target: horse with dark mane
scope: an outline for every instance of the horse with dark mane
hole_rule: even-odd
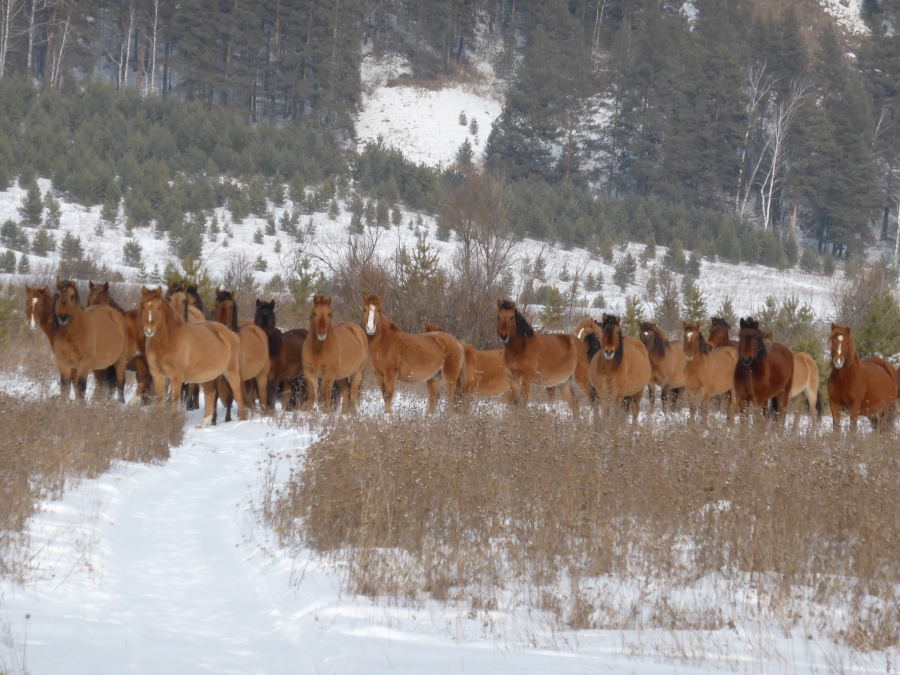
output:
[[[738,356],[737,350],[729,345],[714,349],[704,338],[699,324],[683,322],[684,338],[684,351],[686,360],[685,375],[686,387],[689,403],[691,420],[694,419],[696,407],[700,407],[701,415],[705,413],[710,397],[729,394],[732,410],[734,405],[734,377]]]
[[[858,418],[861,414],[869,417],[876,431],[885,431],[888,423],[893,420],[898,394],[898,374],[896,369],[884,359],[875,357],[864,359],[859,358],[850,328],[832,323],[829,340],[831,349],[832,370],[828,380],[829,400],[835,432],[840,429],[840,417],[845,410],[849,413],[851,429],[856,430]]]
[[[527,404],[533,382],[537,381],[548,387],[553,387],[560,393],[573,410],[578,409],[573,386],[577,383],[587,397],[591,397],[587,348],[576,336],[567,334],[537,334],[512,301],[501,299],[498,303],[497,333],[504,346],[503,364],[515,400],[517,390]]]
[[[257,299],[254,322],[267,336],[270,362],[268,399],[270,408],[275,406],[275,399],[286,394],[285,386],[290,388],[290,396],[283,399],[284,409],[291,409],[302,403],[306,395],[306,389],[303,374],[302,349],[309,331],[305,328],[282,331],[277,327],[275,309],[276,299],[267,302]]]
[[[651,365],[645,349],[639,349],[633,342],[629,342],[622,332],[620,317],[604,314],[600,325],[601,333],[587,332],[585,338],[589,344],[591,352],[595,352],[590,364],[590,381],[600,396],[631,409],[633,422],[637,421],[644,388],[648,386],[652,375]]]
[[[783,423],[790,397],[793,378],[794,362],[791,350],[778,343],[766,344],[757,321],[751,318],[742,319],[740,325],[738,355],[739,359],[735,368],[734,387],[739,409],[743,414],[751,404],[760,407],[767,413],[771,404],[774,413]]]
[[[739,347],[739,341],[730,339],[730,332],[731,326],[725,319],[718,317],[711,318],[711,327],[707,341],[711,348],[716,349],[725,346],[730,346],[736,349]]]
[[[194,323],[205,321],[206,318],[203,312],[192,304],[190,297],[184,289],[184,285],[179,282],[171,282],[165,296],[165,298],[184,321]]]
[[[791,391],[791,401],[803,394],[808,402],[810,416],[817,420],[821,419],[822,411],[821,393],[819,391],[819,371],[817,362],[808,354],[801,352],[793,352],[794,368]],[[769,345],[773,340],[773,333],[771,329],[761,331],[764,342]]]
[[[269,366],[268,341],[264,331],[251,323],[239,322],[237,302],[232,292],[216,288],[215,322],[228,326],[240,338],[239,363],[240,378],[242,383],[254,382],[261,406],[268,407],[268,380]],[[231,421],[231,408],[233,395],[230,384],[225,378],[218,378],[217,383],[217,393],[225,405],[226,411],[226,422]],[[246,388],[243,396],[250,404]]]
[[[151,391],[151,385],[149,365],[144,354],[146,348],[139,307],[126,311],[113,299],[109,292],[109,283],[95,284],[90,280],[89,285],[88,307],[105,305],[114,309],[123,315],[128,329],[128,348],[129,358],[126,365],[127,370],[135,372],[137,389],[131,403],[148,402]],[[116,374],[107,372],[108,381]]]
[[[654,322],[642,322],[640,326],[640,339],[647,349],[652,373],[651,382],[659,386],[661,390],[660,397],[664,405],[667,401],[670,392],[674,392],[671,405],[677,404],[678,395],[685,386],[685,377],[684,373],[686,363],[684,347],[682,342],[670,342],[665,334]]]
[[[447,387],[449,404],[453,406],[458,403],[457,391],[464,369],[464,348],[448,333],[436,332],[421,334],[408,334],[383,314],[381,295],[368,295],[363,298],[363,317],[361,322],[367,336],[370,360],[376,380],[382,392],[386,413],[390,413],[397,380],[410,383],[427,382],[429,414],[435,412],[440,394],[440,381],[444,381]]]

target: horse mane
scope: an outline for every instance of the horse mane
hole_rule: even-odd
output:
[[[205,316],[206,312],[204,304],[198,292],[197,287],[192,285],[187,288],[185,292],[186,296],[192,297],[195,301],[194,306]]]
[[[759,328],[759,322],[751,317],[746,318],[748,319],[741,319],[741,329],[747,329],[756,331],[756,337],[758,344],[758,355],[764,358],[767,354],[765,343],[762,336],[762,332]]]
[[[713,351],[711,346],[710,346],[700,330],[698,328],[698,337],[700,353],[704,354],[708,354]]]
[[[226,301],[232,301],[232,311],[231,322],[229,327],[234,333],[239,333],[237,301],[234,300],[232,292],[224,290],[220,290],[215,301],[217,305]],[[185,313],[187,317],[187,303],[185,303]]]
[[[516,328],[517,332],[527,338],[534,337],[534,330],[522,314],[515,308],[515,314]]]
[[[171,282],[165,294],[165,299],[168,300],[176,293],[183,292],[183,285],[179,282]]]
[[[618,344],[614,355],[613,362],[614,369],[620,366],[623,359],[624,351],[624,341],[620,328]],[[607,328],[620,327],[617,316],[611,315],[604,315],[603,319],[602,328],[605,332]]]
[[[665,358],[666,348],[669,344],[669,340],[661,330],[655,324],[646,322],[642,324],[641,329],[650,332],[654,337],[653,341],[649,348],[656,355],[661,358]]]
[[[724,318],[718,317],[712,317],[711,321],[711,325],[714,327],[721,325],[725,327],[729,331],[731,330],[731,326]]]
[[[423,321],[422,328],[424,332],[442,332],[449,333],[446,329],[436,324],[432,323],[428,321]]]
[[[596,333],[591,332],[587,332],[582,340],[587,344],[588,350],[588,362],[592,361],[594,356],[602,349]]]
[[[75,302],[81,307],[81,302],[79,293],[77,285],[73,280],[64,280],[60,279],[57,283],[57,292],[61,294],[63,292],[68,288],[71,287],[75,290],[74,298]]]

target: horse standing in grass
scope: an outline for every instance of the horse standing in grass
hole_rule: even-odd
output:
[[[883,359],[875,357],[864,359],[859,358],[850,328],[832,323],[829,340],[831,349],[832,370],[828,380],[829,400],[835,432],[840,429],[840,416],[845,410],[849,413],[851,428],[856,431],[859,415],[869,416],[875,430],[879,432],[885,431],[887,424],[893,421],[895,408],[898,397],[898,373],[890,363]]]
[[[358,403],[360,385],[368,357],[368,343],[361,327],[353,323],[333,324],[332,299],[316,294],[310,316],[310,330],[302,349],[302,359],[309,406],[311,410],[318,400],[318,381],[322,380],[323,403],[331,398],[332,387],[337,381],[342,393],[342,413],[354,412]]]
[[[128,357],[128,329],[123,315],[109,307],[99,306],[82,309],[75,281],[60,280],[58,276],[53,310],[56,317],[57,327],[53,336],[52,344],[60,374],[62,397],[68,400],[71,384],[76,382],[76,398],[83,399],[86,388],[88,372],[93,372],[97,381],[99,394],[101,384],[107,381],[106,368],[114,366],[119,401],[124,403],[125,368]]]
[[[276,301],[265,302],[257,299],[254,322],[267,336],[270,362],[268,399],[270,407],[274,407],[275,398],[280,396],[285,385],[290,387],[290,398],[283,404],[285,409],[293,408],[301,402],[306,392],[303,372],[302,349],[309,332],[306,328],[296,329],[283,332],[277,328],[275,310]]]
[[[135,372],[136,376],[136,391],[132,403],[149,400],[151,386],[149,366],[144,355],[145,347],[145,337],[143,332],[138,308],[126,311],[112,298],[109,292],[109,283],[95,284],[91,281],[89,285],[88,307],[106,305],[121,313],[125,320],[128,330],[128,351],[130,355],[126,366],[127,370]]]
[[[664,405],[668,401],[669,392],[673,392],[672,405],[676,406],[679,393],[685,386],[685,367],[686,363],[684,347],[682,342],[670,342],[665,334],[653,322],[642,322],[640,326],[640,341],[647,347],[652,373],[651,382],[659,386],[661,390],[660,397]]]
[[[718,317],[711,318],[711,327],[707,343],[714,349],[726,346],[730,346],[736,349],[739,347],[739,341],[730,339],[730,325],[725,319]]]
[[[143,329],[146,339],[146,355],[151,371],[158,404],[164,402],[167,379],[171,384],[171,391],[178,392],[184,382],[201,384],[205,395],[205,410],[201,427],[213,423],[216,403],[216,379],[221,376],[229,383],[237,402],[239,418],[243,421],[247,416],[240,376],[240,339],[236,333],[216,322],[187,323],[176,313],[165,299],[161,287],[151,291],[143,286],[140,307]],[[179,401],[178,395],[172,395],[172,411],[177,412]]]
[[[576,382],[588,398],[592,398],[588,373],[589,365],[587,348],[576,336],[567,334],[536,334],[531,326],[518,310],[514,302],[502,299],[498,304],[497,333],[504,346],[503,362],[514,400],[518,398],[515,394],[520,393],[526,405],[530,396],[532,383],[536,381],[548,387],[553,387],[562,395],[573,411],[578,408],[573,389]]]
[[[600,336],[593,332],[586,332],[585,339],[596,353],[592,359],[590,367],[590,381],[601,397],[605,397],[625,406],[626,410],[631,405],[632,419],[636,423],[640,410],[640,404],[644,389],[649,384],[652,374],[650,362],[645,349],[640,349],[632,342],[628,341],[622,332],[620,318],[616,316],[603,314]]]
[[[184,292],[183,285],[179,282],[171,282],[165,297],[176,313],[187,323],[197,323],[205,321],[205,316],[200,310],[192,306],[189,300],[189,296]],[[183,384],[181,395],[187,410],[199,409],[199,400],[200,384]]]
[[[216,289],[216,303],[214,311],[215,321],[230,328],[240,338],[240,377],[242,382],[253,381],[262,407],[268,407],[268,384],[269,362],[268,340],[264,332],[250,322],[243,325],[239,322],[237,303],[232,293]],[[221,377],[217,382],[217,391],[226,408],[226,422],[231,421],[231,405],[233,397],[230,382]],[[246,388],[243,393],[246,400]]]
[[[513,396],[503,363],[504,349],[486,350],[479,350],[466,343],[462,343],[464,351],[464,374],[462,378],[462,387],[457,393],[464,398],[472,394],[488,397],[495,397],[510,394],[511,400]],[[422,325],[424,333],[441,332],[449,333],[445,329],[437,325],[426,321]]]
[[[750,405],[760,406],[767,413],[771,402],[775,414],[783,423],[790,396],[793,378],[794,361],[791,351],[779,343],[765,344],[764,340],[757,321],[751,318],[741,319],[740,326],[738,355],[739,359],[735,369],[734,379],[738,408],[743,414]]]
[[[704,338],[699,324],[683,322],[684,338],[683,347],[686,360],[685,375],[686,391],[690,407],[690,417],[693,422],[697,406],[704,415],[710,397],[728,394],[732,411],[735,403],[734,386],[734,377],[738,356],[737,350],[729,345],[714,349]]]
[[[794,368],[791,390],[791,400],[801,395],[805,395],[809,408],[810,416],[821,420],[822,410],[821,395],[819,391],[819,371],[817,362],[808,354],[801,352],[793,352]],[[767,345],[773,341],[773,330],[763,330],[762,335]]]
[[[391,413],[393,398],[397,380],[404,382],[427,382],[428,396],[428,413],[436,412],[440,391],[440,383],[442,378],[447,385],[449,403],[454,406],[457,402],[457,387],[462,385],[461,379],[464,373],[464,347],[447,333],[435,332],[420,334],[407,334],[382,313],[382,300],[380,295],[364,296],[362,325],[368,338],[369,356],[376,380],[382,392],[386,413]]]

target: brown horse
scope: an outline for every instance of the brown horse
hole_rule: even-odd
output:
[[[793,352],[794,368],[791,391],[791,400],[801,395],[805,395],[809,408],[810,416],[821,420],[822,410],[821,396],[819,392],[819,371],[817,362],[808,354],[801,352]],[[773,341],[773,331],[769,329],[760,332],[767,345]]]
[[[158,404],[164,401],[167,379],[171,384],[171,390],[178,393],[183,382],[202,384],[205,397],[205,411],[201,426],[212,424],[216,403],[216,379],[222,375],[232,388],[238,406],[239,418],[243,421],[247,416],[240,376],[240,337],[226,327],[214,322],[186,323],[164,298],[161,287],[151,291],[143,286],[140,307],[143,329],[146,339],[146,355],[151,371]],[[178,409],[179,397],[173,394],[171,398],[173,411]]]
[[[707,343],[714,349],[726,346],[730,346],[737,349],[739,345],[739,341],[730,339],[730,325],[725,319],[718,317],[711,318],[711,327]]]
[[[276,299],[266,302],[257,299],[254,322],[267,336],[270,362],[268,399],[270,407],[274,407],[275,398],[282,395],[285,386],[290,387],[290,397],[283,402],[284,409],[289,409],[297,406],[305,395],[305,383],[303,378],[302,347],[308,335],[308,329],[295,329],[283,332],[277,328],[275,310]]]
[[[112,298],[109,292],[109,283],[95,284],[91,281],[89,287],[88,306],[106,305],[120,312],[124,317],[128,330],[128,349],[130,356],[126,366],[127,370],[135,372],[136,376],[136,388],[135,397],[131,400],[133,404],[148,400],[151,387],[149,366],[144,355],[145,345],[145,337],[143,332],[138,308],[126,311]]]
[[[898,373],[891,364],[884,359],[875,357],[861,360],[858,356],[850,328],[832,323],[830,338],[832,369],[828,381],[829,400],[835,432],[839,430],[841,413],[845,410],[849,413],[851,428],[856,430],[859,414],[869,417],[876,431],[885,431],[887,423],[893,421],[895,405],[898,397]]]
[[[309,406],[311,410],[318,400],[318,381],[322,380],[323,399],[330,399],[334,382],[338,383],[342,393],[342,413],[347,413],[356,408],[359,396],[359,390],[368,357],[368,343],[361,327],[354,323],[333,324],[332,299],[317,294],[313,299],[313,305],[310,316],[310,332],[302,347],[302,359]]]
[[[694,419],[696,407],[699,405],[702,415],[705,411],[710,397],[728,393],[733,408],[735,399],[734,392],[734,377],[738,356],[737,350],[729,345],[714,349],[704,338],[699,324],[683,322],[683,342],[686,361],[685,376],[686,389],[690,407],[690,419]]]
[[[670,392],[674,392],[672,402],[673,407],[677,402],[679,393],[685,386],[685,368],[686,362],[684,348],[682,342],[670,342],[665,334],[653,322],[642,322],[640,326],[640,340],[647,349],[652,370],[651,382],[659,386],[661,390],[660,398],[664,404],[667,400]]]
[[[457,389],[464,372],[464,347],[447,333],[435,332],[420,334],[407,334],[382,313],[382,300],[380,295],[364,296],[362,325],[368,338],[369,355],[375,376],[383,395],[386,413],[391,413],[394,393],[397,380],[410,383],[426,381],[428,391],[428,413],[435,413],[440,392],[440,380],[446,383],[450,405],[454,405],[458,402]]]
[[[171,282],[165,296],[175,311],[181,316],[184,321],[192,323],[197,323],[206,320],[204,313],[191,302],[192,296],[189,296],[185,291],[182,284],[178,282]]]
[[[509,383],[503,364],[504,349],[486,350],[479,350],[466,343],[463,343],[465,363],[461,390],[456,393],[465,396],[472,394],[488,397],[493,397],[511,394]],[[437,325],[426,321],[422,325],[424,333],[439,332],[449,332]]]
[[[268,340],[263,330],[253,324],[243,325],[239,322],[237,302],[231,292],[216,289],[216,303],[214,311],[215,321],[229,327],[240,339],[240,376],[242,382],[253,381],[262,407],[268,407],[268,379],[269,367]],[[231,421],[231,411],[232,395],[229,382],[221,377],[217,382],[217,390],[226,408],[226,422]],[[246,400],[246,388],[243,393]]]
[[[734,381],[738,407],[743,414],[751,404],[763,408],[764,412],[768,412],[770,402],[776,415],[783,422],[790,396],[793,378],[794,361],[791,351],[783,345],[774,342],[769,345],[765,343],[757,321],[751,318],[742,319],[740,323],[738,362],[735,368]]]
[[[652,375],[651,365],[645,349],[640,349],[622,334],[620,317],[604,314],[602,318],[601,331],[599,337],[594,331],[586,332],[585,339],[594,353],[590,366],[590,381],[600,396],[624,405],[626,409],[630,404],[633,422],[637,421],[644,388],[648,386]]]
[[[32,289],[26,283],[26,320],[31,330],[41,329],[47,337],[52,348],[53,338],[57,327],[56,318],[53,310],[54,296],[46,287],[41,289]]]
[[[68,400],[71,383],[76,382],[76,397],[83,400],[87,381],[87,373],[93,371],[99,387],[107,378],[105,370],[111,366],[115,366],[115,375],[119,401],[124,403],[125,364],[128,358],[128,328],[122,315],[110,307],[97,306],[82,309],[75,281],[62,280],[57,276],[57,285],[54,301],[54,310],[57,326],[51,342],[59,370],[62,396]]]
[[[588,398],[592,398],[588,371],[589,367],[587,348],[576,336],[567,334],[536,334],[531,326],[512,301],[502,299],[498,304],[497,333],[504,346],[503,362],[514,401],[518,390],[527,406],[532,383],[536,380],[559,391],[573,411],[578,408],[573,389],[576,382]]]

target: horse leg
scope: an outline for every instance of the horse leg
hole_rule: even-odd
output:
[[[632,398],[632,411],[631,409],[632,414],[633,426],[637,424],[638,419],[640,411],[640,406],[643,394],[643,389],[640,389]]]
[[[383,397],[385,405],[385,414],[392,414],[392,404],[396,382],[396,373],[388,372],[382,375],[383,380],[382,389]]]
[[[263,372],[257,375],[255,379],[256,386],[259,398],[260,409],[265,410],[270,408],[268,373],[268,367]]]
[[[532,383],[532,376],[529,374],[523,374],[520,382],[521,388],[521,398],[526,408],[529,402]]]
[[[307,409],[310,413],[314,410],[317,402],[318,394],[318,378],[314,375],[307,373],[304,376],[304,380],[306,385],[307,401]]]
[[[578,409],[578,404],[574,394],[574,385],[571,377],[568,381],[558,386],[563,398],[570,407],[574,416]]]
[[[204,427],[215,425],[215,421],[217,404],[217,381],[213,380],[202,384],[204,394],[205,402],[204,416],[199,426]]]
[[[92,371],[95,381],[95,389],[94,400],[99,401],[103,398],[107,398],[109,389],[109,379],[106,369],[101,369]]]
[[[231,405],[232,401],[237,402],[238,412],[238,417],[242,421],[247,419],[247,409],[246,400],[244,396],[243,384],[240,378],[238,356],[236,352],[232,357],[232,362],[229,368],[225,371],[224,378],[231,390],[231,396],[228,402],[226,421],[230,421]]]
[[[77,385],[76,392],[76,396],[78,400],[84,400],[85,398],[87,383],[87,379],[89,371],[86,364],[79,367],[77,371],[76,380]]]
[[[829,405],[832,417],[833,423],[833,433],[840,433],[840,420],[842,409],[840,405],[834,402],[834,400],[830,400]]]
[[[428,402],[427,411],[429,415],[437,411],[437,404],[440,394],[440,383],[441,377],[438,375],[427,381]]]
[[[335,381],[340,390],[341,396],[341,414],[348,414],[350,407],[350,377],[346,378],[342,378]]]
[[[334,407],[334,400],[333,391],[335,383],[335,377],[330,373],[323,377],[321,394],[322,398],[322,410],[330,413]]]
[[[508,377],[509,395],[509,403],[513,406],[519,406],[521,399],[519,382],[513,378]]]
[[[361,384],[365,369],[365,363],[348,379],[350,385],[349,392],[349,400],[348,398],[350,412],[355,413],[358,407],[359,395]]]
[[[172,398],[171,396],[173,413],[177,413],[179,405],[179,398],[175,392],[180,391],[183,381],[183,372],[181,373],[173,373],[171,377],[171,390],[173,393]]]

